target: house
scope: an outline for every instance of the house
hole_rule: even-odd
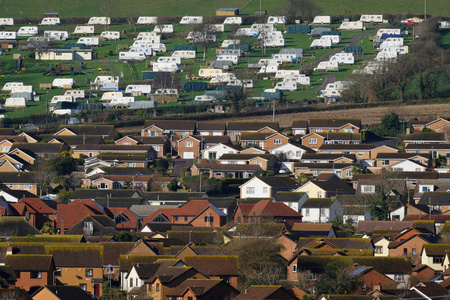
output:
[[[43,201],[38,198],[22,198],[16,203],[10,204],[20,216],[24,216],[32,226],[36,227],[37,229],[41,229],[45,223],[49,222],[53,225],[56,220],[56,211],[50,207]]]
[[[279,167],[278,160],[276,156],[272,154],[223,154],[218,160],[219,163],[224,164],[238,164],[253,165],[257,165],[261,167],[265,171],[270,170],[277,171]]]
[[[323,174],[336,174],[338,178],[343,179],[348,179],[352,178],[354,170],[362,169],[363,165],[359,163],[303,163],[294,163],[294,174],[298,177],[309,174],[317,177]]]
[[[141,168],[148,168],[149,164],[149,160],[151,159],[150,153],[129,153],[125,152],[119,153],[113,153],[107,152],[105,153],[101,152],[97,154],[97,159],[108,163],[113,167],[118,167]]]
[[[203,159],[216,160],[220,158],[223,154],[238,154],[241,149],[241,148],[234,145],[225,144],[221,143],[217,143],[219,144],[213,145],[205,149],[201,150],[201,156]]]
[[[449,129],[448,126],[450,125],[450,121],[447,120],[442,118],[439,118],[429,122],[419,121],[414,121],[413,120],[412,125],[414,132],[421,132],[426,128],[430,129],[435,132],[445,132]]]
[[[25,236],[29,235],[40,234],[40,233],[36,228],[29,224],[25,217],[9,216],[3,216],[0,221],[0,236]]]
[[[48,143],[55,143],[64,144],[68,145],[71,149],[74,149],[77,145],[82,144],[104,144],[104,138],[100,135],[87,136],[85,135],[78,135],[74,136],[70,135],[61,135],[50,140]]]
[[[394,230],[398,232],[406,228],[410,228],[413,227],[413,221],[361,221],[357,223],[357,228],[356,232],[365,234],[363,233],[369,234],[373,233],[377,230]]]
[[[300,162],[305,163],[315,163],[319,164],[330,163],[335,163],[335,164],[339,163],[344,163],[349,164],[358,162],[357,161],[356,156],[353,154],[319,154],[314,152],[312,153],[306,153],[301,157]]]
[[[385,275],[374,269],[373,267],[358,266],[351,270],[350,269],[349,277],[357,280],[358,284],[356,289],[355,294],[360,294],[364,295],[368,294],[380,286],[384,289],[397,289],[397,282]]]
[[[11,164],[5,164],[8,166],[12,165],[13,166],[9,168],[7,167],[2,169],[6,169],[11,170],[8,172],[13,172],[22,171],[26,170],[30,165],[30,163],[29,163],[18,156],[13,154],[6,153],[0,155],[0,161],[7,161]],[[34,158],[32,158],[32,161],[34,161]]]
[[[280,133],[276,132],[275,133],[271,132],[242,132],[240,138],[240,145],[244,148],[249,147],[256,146],[262,149],[262,150],[269,151],[280,146],[288,143],[289,139],[288,137]]]
[[[11,149],[10,154],[14,154],[20,157],[28,162],[29,161],[14,150],[18,149],[30,152],[37,156],[41,158],[47,159],[58,155],[63,152],[66,152],[70,150],[70,147],[64,144],[44,143],[14,143]]]
[[[336,198],[342,206],[343,212],[342,219],[345,224],[347,220],[351,219],[355,225],[358,221],[372,220],[372,218],[369,207],[375,197],[371,195],[337,195]]]
[[[10,266],[14,271],[16,275],[16,287],[22,288],[29,292],[34,287],[38,287],[46,285],[50,285],[54,284],[54,272],[56,269],[52,255],[32,254],[15,254],[6,256],[5,265]]]
[[[374,159],[378,153],[396,153],[400,151],[398,149],[387,145],[376,146],[373,144],[324,144],[318,148],[318,153],[339,154],[354,154],[358,161]]]
[[[82,178],[82,188],[91,188],[93,187],[99,189],[121,189],[124,187],[129,187],[133,189],[140,189],[146,191],[150,189],[150,185],[155,175],[117,175],[101,174],[97,174],[99,175],[94,175],[88,178]],[[172,179],[167,178],[171,181]]]
[[[361,119],[356,119],[334,118],[311,118],[308,122],[310,132],[341,132],[360,133],[361,127],[362,129],[361,123]]]
[[[101,153],[108,153],[121,154],[125,153],[130,154],[145,154],[148,161],[156,157],[156,154],[152,146],[148,145],[122,145],[102,144],[94,145],[96,144],[86,145],[80,144],[73,149],[73,157],[78,158],[89,158],[98,156]]]
[[[450,201],[449,203],[450,196],[450,192],[448,191],[429,191],[431,192],[426,191],[422,195],[418,203],[420,205],[427,205],[429,208],[429,213],[442,213],[446,212],[450,210]]]
[[[445,143],[446,141],[446,135],[445,133],[435,132],[415,132],[413,133],[405,136],[403,142],[405,146],[412,143],[416,144],[431,143]]]
[[[114,141],[115,145],[150,145],[157,154],[157,157],[163,157],[170,152],[171,145],[170,140],[162,136],[126,136]]]
[[[144,127],[141,131],[141,136],[147,136],[152,137],[161,136],[170,137],[170,141],[175,149],[177,145],[175,142],[182,138],[190,135],[194,135],[196,131],[196,125],[195,121],[163,120],[145,120]]]
[[[388,247],[389,249],[389,256],[398,257],[402,256],[411,258],[411,261],[414,266],[421,263],[421,255],[424,244],[432,244],[437,242],[439,240],[435,236],[428,234],[416,234],[407,238],[400,240],[390,242]]]
[[[305,201],[308,197],[306,193],[291,192],[287,192],[279,191],[274,196],[274,200],[277,202],[283,203],[287,206],[298,212],[300,207],[299,205]]]
[[[342,218],[343,213],[343,209],[341,205],[338,200],[329,198],[308,198],[301,206],[301,211],[303,218],[302,220],[305,222],[320,223],[326,223],[334,221],[337,217]]]
[[[252,285],[246,289],[246,290],[232,300],[242,300],[247,299],[251,300],[270,299],[277,299],[294,300],[298,299],[292,292],[280,285]]]
[[[115,198],[132,198],[141,199],[141,192],[138,190],[129,189],[123,190],[118,190],[108,189],[110,190],[102,189],[95,189],[91,190],[81,189],[75,189],[71,195],[71,201],[75,199],[87,199],[94,200],[97,198],[104,198],[108,197]]]
[[[8,156],[14,158],[11,160],[14,164],[16,160],[17,161],[23,162],[29,165],[33,165],[38,157],[37,156],[36,154],[31,151],[24,149],[14,148],[16,149],[9,151]],[[9,160],[7,157],[4,158]],[[1,156],[4,157],[4,155]]]
[[[224,122],[197,122],[197,133],[202,136],[224,136],[226,132],[226,123]]]
[[[171,299],[183,299],[202,300],[219,298],[226,297],[230,299],[239,293],[239,291],[228,284],[224,280],[218,279],[187,279],[179,285],[173,289],[167,292],[166,296]]]
[[[254,204],[249,204],[243,203],[239,204],[234,217],[234,223],[264,223],[276,221],[277,222],[283,222],[288,224],[292,226],[294,223],[301,222],[302,216],[299,212],[295,211],[282,203],[274,202],[270,200],[261,200]]]
[[[229,136],[185,136],[177,141],[178,145],[177,147],[178,151],[178,155],[183,159],[195,159],[200,157],[201,151],[210,147],[215,146],[220,143],[221,144],[231,144]]]
[[[67,230],[82,220],[87,216],[102,215],[107,215],[105,208],[94,201],[86,199],[77,199],[67,204],[57,204],[57,220],[55,228],[59,230],[62,235],[66,230]]]
[[[303,136],[307,134],[308,132],[308,121],[306,120],[294,120],[292,126],[292,134],[296,136]]]
[[[88,215],[77,223],[75,224],[66,231],[65,230],[65,234],[70,235],[98,236],[104,236],[108,235],[112,236],[112,235],[116,234],[115,228],[116,224],[112,219],[105,215]]]
[[[346,183],[341,181],[337,181],[333,180],[334,181],[309,181],[293,191],[298,192],[303,192],[307,193],[310,198],[326,198],[335,197],[336,195],[349,194],[355,194],[355,190],[351,186]]]
[[[273,154],[280,158],[283,157],[287,160],[295,160],[293,161],[301,160],[304,154],[309,153],[307,152],[313,151],[312,150],[301,145],[300,145],[293,143],[286,143],[284,144],[279,146],[275,148],[269,149],[269,153]]]
[[[270,198],[274,196],[276,192],[283,191],[289,191],[293,190],[298,186],[296,181],[289,178],[277,177],[270,177],[256,176],[249,180],[239,187],[240,189],[240,198]]]
[[[301,137],[301,141],[303,146],[310,148],[317,151],[323,144],[361,144],[361,133],[341,132],[312,132],[308,134]]]
[[[416,292],[422,299],[430,300],[442,297],[443,298],[447,298],[448,296],[448,291],[442,286],[439,283],[435,282],[421,282],[416,285],[412,287],[411,287],[410,291],[412,292]]]
[[[450,151],[450,143],[425,143],[421,144],[408,144],[405,148],[406,153],[423,154],[429,154],[433,159],[438,157],[441,156],[445,157]]]
[[[270,132],[274,133],[279,132],[279,122],[261,122],[263,121],[258,122],[236,121],[231,121],[227,123],[227,133],[230,137],[233,142],[239,141],[240,137],[243,132]]]
[[[375,159],[374,167],[385,168],[391,168],[395,171],[409,171],[407,170],[397,170],[395,165],[401,162],[410,161],[416,162],[426,168],[430,166],[431,158],[429,154],[424,154],[402,153],[378,153]],[[416,170],[411,170],[414,171]]]
[[[75,286],[67,286],[57,285],[59,286],[51,285],[40,286],[40,288],[32,294],[32,300],[61,300],[72,299],[87,300],[91,300],[92,296],[84,291],[82,288]]]
[[[188,255],[183,258],[184,263],[188,266],[192,267],[204,275],[211,279],[221,279],[228,284],[235,288],[238,286],[239,264],[238,256],[230,255]]]
[[[420,254],[421,258],[421,263],[428,266],[438,272],[444,272],[448,266],[444,266],[443,264],[446,253],[446,250],[450,249],[450,244],[423,244],[423,248]]]
[[[255,174],[262,173],[263,169],[258,165],[252,165],[230,164],[224,164],[214,163],[203,159],[201,163],[195,164],[191,167],[191,176],[197,176],[201,173],[204,174],[208,174],[210,178],[214,178],[218,179],[225,178],[252,178]]]
[[[36,182],[37,174],[36,172],[0,172],[0,182],[2,189],[6,188],[10,190],[24,190],[34,195],[39,195],[40,191]]]
[[[57,130],[57,131],[54,135],[55,137],[66,136],[96,136],[100,135],[105,139],[114,139],[118,133],[114,127],[114,125],[93,125],[87,124],[85,125],[60,125]]]

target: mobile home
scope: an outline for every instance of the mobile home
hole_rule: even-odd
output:
[[[251,28],[240,28],[236,31],[235,36],[239,36],[254,37],[258,35],[258,33],[255,29]]]
[[[221,61],[223,60],[228,61],[232,61],[233,63],[233,64],[237,65],[238,63],[238,58],[240,58],[236,55],[219,55],[216,60]]]
[[[61,88],[65,88],[70,86],[70,88],[71,88],[75,86],[75,80],[72,78],[55,78],[52,83],[52,87]]]
[[[183,16],[179,24],[183,25],[192,24],[202,24],[203,22],[203,17],[201,16]]]
[[[275,78],[278,79],[283,79],[288,75],[299,75],[300,73],[300,71],[298,70],[278,70],[275,75]]]
[[[77,43],[81,44],[85,44],[87,46],[99,46],[100,44],[100,39],[97,37],[83,37],[78,39]]]
[[[292,81],[288,82],[283,82],[278,82],[274,88],[280,91],[296,91],[297,89],[297,83]]]
[[[104,31],[101,33],[101,37],[102,37],[106,40],[120,40],[120,32],[118,31]]]
[[[38,27],[36,26],[23,26],[25,27],[21,27],[18,31],[17,36],[33,36],[38,34]]]
[[[228,48],[229,45],[238,45],[240,44],[240,40],[224,40],[221,45],[221,48]]]
[[[337,61],[322,61],[324,62],[320,62],[316,68],[314,68],[314,71],[328,71],[326,72],[335,71],[340,71],[340,67]]]
[[[64,94],[64,96],[72,96],[73,99],[84,99],[85,97],[85,91],[80,89],[78,90],[66,90]]]
[[[44,35],[45,37],[49,37],[50,40],[65,40],[69,39],[69,35],[67,31],[61,31],[51,30],[47,30],[49,31],[44,31]]]
[[[0,18],[0,26],[14,26],[14,22],[13,18]]]
[[[2,90],[6,91],[10,91],[14,88],[12,87],[22,86],[25,84],[22,82],[8,82],[6,83],[5,83],[2,89]]]
[[[119,82],[120,80],[119,76],[97,76],[91,84],[109,83]]]
[[[216,98],[214,96],[208,95],[198,95],[196,96],[195,96],[194,100],[197,101],[205,102],[216,101]]]
[[[282,25],[286,24],[286,17],[284,16],[271,16],[267,19],[267,23],[269,24]]]
[[[331,57],[330,60],[331,61],[336,61],[340,64],[344,64],[351,65],[355,63],[355,61],[353,53],[337,53]]]
[[[153,31],[159,33],[172,33],[174,32],[174,28],[172,24],[166,24],[162,25],[156,25]]]
[[[104,106],[107,107],[122,107],[122,108],[130,106],[131,103],[135,102],[135,98],[133,97],[119,97],[111,99],[112,100],[107,103],[104,103]]]
[[[115,98],[121,98],[123,97],[123,93],[121,92],[106,92],[102,94],[101,101],[110,101]]]
[[[257,23],[253,23],[250,28],[254,30],[254,31],[258,33],[263,32],[268,32],[275,31],[276,29],[274,25],[274,24]]]
[[[144,52],[129,51],[127,52],[119,52],[119,59],[122,60],[145,60],[146,58],[146,56]]]
[[[390,37],[385,40],[380,44],[379,49],[383,49],[393,47],[399,47],[404,45],[404,40],[403,38],[395,37]]]
[[[176,89],[157,89],[154,94],[157,95],[174,95],[178,96],[178,90]]]
[[[144,25],[157,24],[158,18],[155,16],[140,16],[137,21],[136,24],[139,25]]]
[[[332,20],[331,16],[315,16],[314,20],[313,20],[312,24],[331,24]]]
[[[18,86],[13,86],[11,89],[11,94],[18,93],[33,93],[34,91],[34,87],[31,85],[20,85]]]
[[[266,65],[262,66],[258,72],[260,74],[272,73],[276,73],[279,69],[279,66],[277,65],[273,65],[273,64],[271,65]]]
[[[7,98],[5,103],[4,106],[6,108],[21,108],[26,107],[26,99],[23,97],[10,97],[12,98]]]
[[[371,14],[367,15],[361,15],[359,22],[360,21],[366,23],[383,23],[383,15],[377,15]]]
[[[196,55],[196,51],[192,50],[177,50],[172,53],[172,57],[180,57],[182,59],[195,59]]]
[[[210,80],[210,83],[213,84],[222,83],[226,83],[232,80],[236,79],[236,77],[234,73],[219,73],[215,75],[215,77]]]
[[[310,48],[331,48],[332,46],[332,40],[327,38],[319,38],[321,39],[316,39],[311,43]]]
[[[324,34],[319,38],[324,39],[330,39],[333,45],[338,44],[341,42],[341,35],[330,35]]]
[[[208,31],[215,32],[224,32],[225,30],[225,25],[223,24],[213,24],[211,25],[210,26],[210,27]]]
[[[179,65],[175,63],[166,62],[162,63],[155,62],[152,67],[154,72],[176,72],[180,70],[181,69]]]
[[[56,95],[58,96],[53,96],[51,102],[53,104],[55,104],[59,102],[75,102],[72,96],[68,95]]]
[[[138,48],[129,48],[131,49],[127,52],[140,52],[144,54],[146,56],[152,56],[153,54],[153,48],[147,47],[140,47]]]
[[[16,40],[17,38],[17,32],[13,31],[0,31],[0,40]]]
[[[177,64],[181,64],[181,57],[175,56],[167,57],[169,56],[165,56],[163,57],[159,57],[157,61],[159,63],[168,62],[172,62]]]
[[[228,25],[241,25],[242,23],[242,17],[228,17],[224,20],[223,24]]]
[[[125,90],[125,93],[134,93],[147,94],[151,93],[151,85],[128,85]]]
[[[217,74],[219,74],[223,73],[223,70],[219,69],[206,68],[204,69],[200,69],[199,72],[199,76],[205,78],[212,78],[216,77]]]
[[[346,82],[342,81],[335,81],[337,82],[327,84],[326,88],[322,90],[321,90],[319,98],[325,98],[330,97],[335,98],[340,97],[340,93],[344,90],[346,86]]]
[[[290,63],[298,61],[297,60],[297,55],[295,54],[272,54],[272,58],[277,60],[281,60],[281,61]]]
[[[299,85],[310,85],[310,77],[307,76],[303,74],[295,75],[289,75],[289,74],[285,76],[283,80],[285,82],[296,82],[298,86]]]
[[[397,59],[399,54],[395,49],[390,51],[385,51],[385,49],[383,49],[383,51],[378,52],[377,56],[376,56],[375,60],[379,61],[388,60],[395,60]]]
[[[343,22],[338,29],[341,30],[365,30],[364,23],[360,21],[356,21],[354,22]]]
[[[111,23],[111,21],[109,17],[91,17],[88,22],[88,25],[110,25]]]
[[[217,54],[222,55],[233,55],[242,56],[243,54],[240,49],[220,49],[219,53]]]
[[[56,17],[46,17],[42,19],[41,23],[38,24],[40,25],[61,25],[60,18]]]
[[[401,28],[382,28],[378,30],[376,35],[377,35],[380,39],[383,34],[394,35],[401,35]]]
[[[258,61],[258,65],[282,65],[283,63],[283,61],[279,59],[261,59]]]
[[[95,31],[95,27],[93,26],[78,25],[75,29],[74,32],[74,34],[85,35],[93,35]]]

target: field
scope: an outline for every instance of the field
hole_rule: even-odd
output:
[[[253,15],[255,10],[259,10],[261,4],[263,10],[267,10],[269,14],[280,14],[284,1],[274,0],[229,0],[225,2],[218,0],[192,0],[188,1],[178,0],[154,0],[150,1],[128,0],[31,0],[23,0],[19,3],[14,0],[0,0],[1,17],[36,17],[41,16],[46,12],[58,12],[61,17],[78,16],[92,16],[105,14],[102,6],[108,5],[107,10],[111,11],[113,16],[124,16],[128,14],[139,15],[163,15],[167,16],[200,15],[214,15],[216,9],[223,7],[233,7],[241,9],[241,14]],[[398,0],[394,1],[384,0],[371,1],[355,0],[343,0],[337,1],[315,0],[325,14],[350,14],[373,13],[408,13],[424,14],[424,1],[418,0]],[[433,15],[448,15],[450,11],[450,2],[446,0],[427,0],[427,13]]]

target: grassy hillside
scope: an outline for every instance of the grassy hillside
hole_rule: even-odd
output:
[[[36,0],[23,0],[19,3],[14,0],[0,0],[1,17],[17,17],[42,16],[44,12],[58,12],[62,17],[103,15],[101,8],[103,3],[107,3],[114,8],[114,16],[123,16],[130,12],[136,15],[172,15],[176,16],[189,15],[214,15],[217,8],[224,7],[235,7],[241,9],[241,14],[252,14],[259,9],[260,1],[256,0],[229,0],[225,2],[220,0],[192,0],[188,1],[178,0],[153,0],[149,1],[131,0]],[[408,12],[415,13],[424,13],[424,1],[418,0],[379,0],[375,1],[359,0],[342,0],[338,1],[316,0],[324,14],[392,13]],[[450,0],[427,0],[427,12],[432,15],[450,15]],[[263,9],[267,10],[270,14],[278,14],[284,0],[261,0]]]

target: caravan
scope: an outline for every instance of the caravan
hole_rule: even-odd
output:
[[[140,52],[144,54],[146,56],[152,56],[153,54],[153,48],[147,47],[141,47],[137,48],[137,47],[135,48],[129,48],[131,49],[127,52],[134,52],[132,53]]]
[[[119,52],[119,60],[138,60],[138,61],[147,59],[146,58],[146,56],[144,52],[133,51],[130,51],[126,52]],[[150,50],[151,52],[151,49]]]
[[[121,92],[104,92],[100,100],[103,101],[111,101],[113,99],[117,98],[121,98],[123,97],[123,93]]]
[[[328,38],[319,38],[321,39],[316,39],[311,43],[310,48],[331,48],[332,46],[332,40]]]
[[[88,25],[110,25],[111,23],[111,21],[109,17],[91,17],[88,22]]]
[[[16,40],[17,38],[17,32],[13,31],[0,31],[0,40]]]
[[[74,32],[74,34],[81,35],[93,35],[95,31],[95,27],[93,26],[78,25],[75,29]]]
[[[360,21],[366,23],[382,23],[384,22],[383,17],[383,15],[375,15],[372,14],[368,15],[361,15],[359,22]]]
[[[128,107],[132,104],[131,103],[135,102],[135,98],[133,97],[118,97],[112,99],[108,102],[103,104],[105,108],[106,107],[119,107],[123,108]]]
[[[232,61],[234,65],[237,65],[238,63],[238,58],[240,58],[236,55],[219,55],[216,60],[219,61]]]
[[[331,24],[332,20],[331,16],[315,16],[314,20],[313,20],[312,24]]]
[[[74,100],[75,99],[84,99],[85,97],[85,91],[80,89],[76,90],[66,90],[64,94],[64,96],[72,96]]]
[[[215,78],[217,74],[219,74],[223,73],[223,70],[219,69],[206,68],[204,69],[200,69],[199,72],[199,76],[205,78]]]
[[[192,50],[177,50],[172,53],[172,57],[180,57],[182,59],[195,59],[196,55],[196,51]]]
[[[79,44],[84,44],[89,47],[96,46],[100,46],[100,39],[97,37],[81,37],[83,38],[79,38],[77,42]]]
[[[314,71],[328,71],[326,72],[335,71],[340,71],[340,67],[337,61],[321,61],[315,69],[314,67]]]
[[[91,84],[91,85],[94,84],[109,83],[113,83],[117,82],[117,84],[120,80],[121,79],[117,76],[97,76]]]
[[[341,30],[365,30],[364,23],[360,21],[355,21],[357,22],[343,22],[338,29]]]
[[[153,31],[159,33],[172,33],[174,32],[174,28],[172,24],[168,24],[164,25],[156,25]]]
[[[51,40],[65,40],[69,39],[69,35],[67,31],[62,31],[51,30],[47,31],[44,31],[44,36],[49,38]]]
[[[134,94],[134,93],[141,94],[147,94],[151,93],[151,85],[128,85],[125,90],[125,93],[129,93]]]
[[[75,85],[75,80],[72,78],[55,78],[52,83],[52,87],[61,88],[73,88]]]
[[[179,65],[175,63],[167,62],[159,63],[157,62],[153,64],[153,72],[176,72],[180,70],[181,69]]]
[[[211,24],[209,29],[208,27],[208,31],[213,32],[218,32],[218,33],[226,31],[225,30],[225,25],[223,24],[212,24]]]
[[[21,27],[18,31],[17,36],[34,36],[38,34],[38,27],[36,26],[23,26],[25,27]]]
[[[298,70],[278,70],[276,73],[274,78],[277,79],[283,79],[288,75],[294,76],[298,76],[300,75],[300,71]]]
[[[344,64],[351,65],[355,63],[355,61],[353,53],[337,53],[331,57],[330,60],[331,61],[336,61],[340,64]]]
[[[223,24],[228,25],[241,25],[242,23],[242,17],[228,17],[224,20]]]
[[[6,83],[5,83],[2,89],[4,91],[12,91],[13,87],[24,86],[24,83],[22,82],[8,82]]]
[[[158,18],[155,16],[140,16],[137,21],[136,24],[139,25],[144,25],[157,24]]]
[[[106,40],[120,40],[120,32],[118,31],[104,31],[101,33],[101,37],[102,37]]]
[[[14,26],[14,22],[13,18],[0,18],[0,26]]]
[[[46,17],[42,19],[41,23],[38,24],[40,25],[61,25],[60,18],[56,17]]]
[[[236,80],[237,79],[234,73],[218,73],[220,74],[216,74],[216,76],[210,80],[210,84],[228,83],[229,82],[232,80]]]
[[[179,24],[181,25],[194,24],[202,24],[203,22],[203,16],[183,16]]]
[[[378,30],[376,35],[377,35],[380,39],[383,34],[394,35],[401,35],[401,28],[382,28]]]
[[[292,63],[297,62],[297,55],[295,54],[272,54],[272,58],[278,60],[282,60],[280,61],[285,62]]]
[[[229,45],[238,45],[240,44],[240,40],[224,40],[221,45],[221,48],[228,48]]]
[[[12,98],[7,98],[5,103],[4,106],[6,108],[21,108],[26,107],[26,99],[22,97],[10,97]]]
[[[283,80],[285,82],[296,82],[298,86],[299,85],[303,85],[306,86],[310,85],[310,77],[309,77],[304,74],[294,75],[289,75],[289,74],[285,76]]]
[[[178,64],[181,64],[181,57],[175,57],[177,56],[173,57],[173,56],[171,57],[165,56],[163,57],[159,57],[157,61],[159,63],[170,62]]]
[[[269,24],[282,25],[286,24],[286,17],[284,16],[271,16],[267,19],[267,23]]]
[[[57,95],[52,97],[51,104],[55,104],[59,102],[75,102],[72,96],[68,95]]]
[[[297,89],[297,82],[292,81],[286,82],[282,81],[284,82],[278,82],[274,88],[280,91],[296,91]]]

